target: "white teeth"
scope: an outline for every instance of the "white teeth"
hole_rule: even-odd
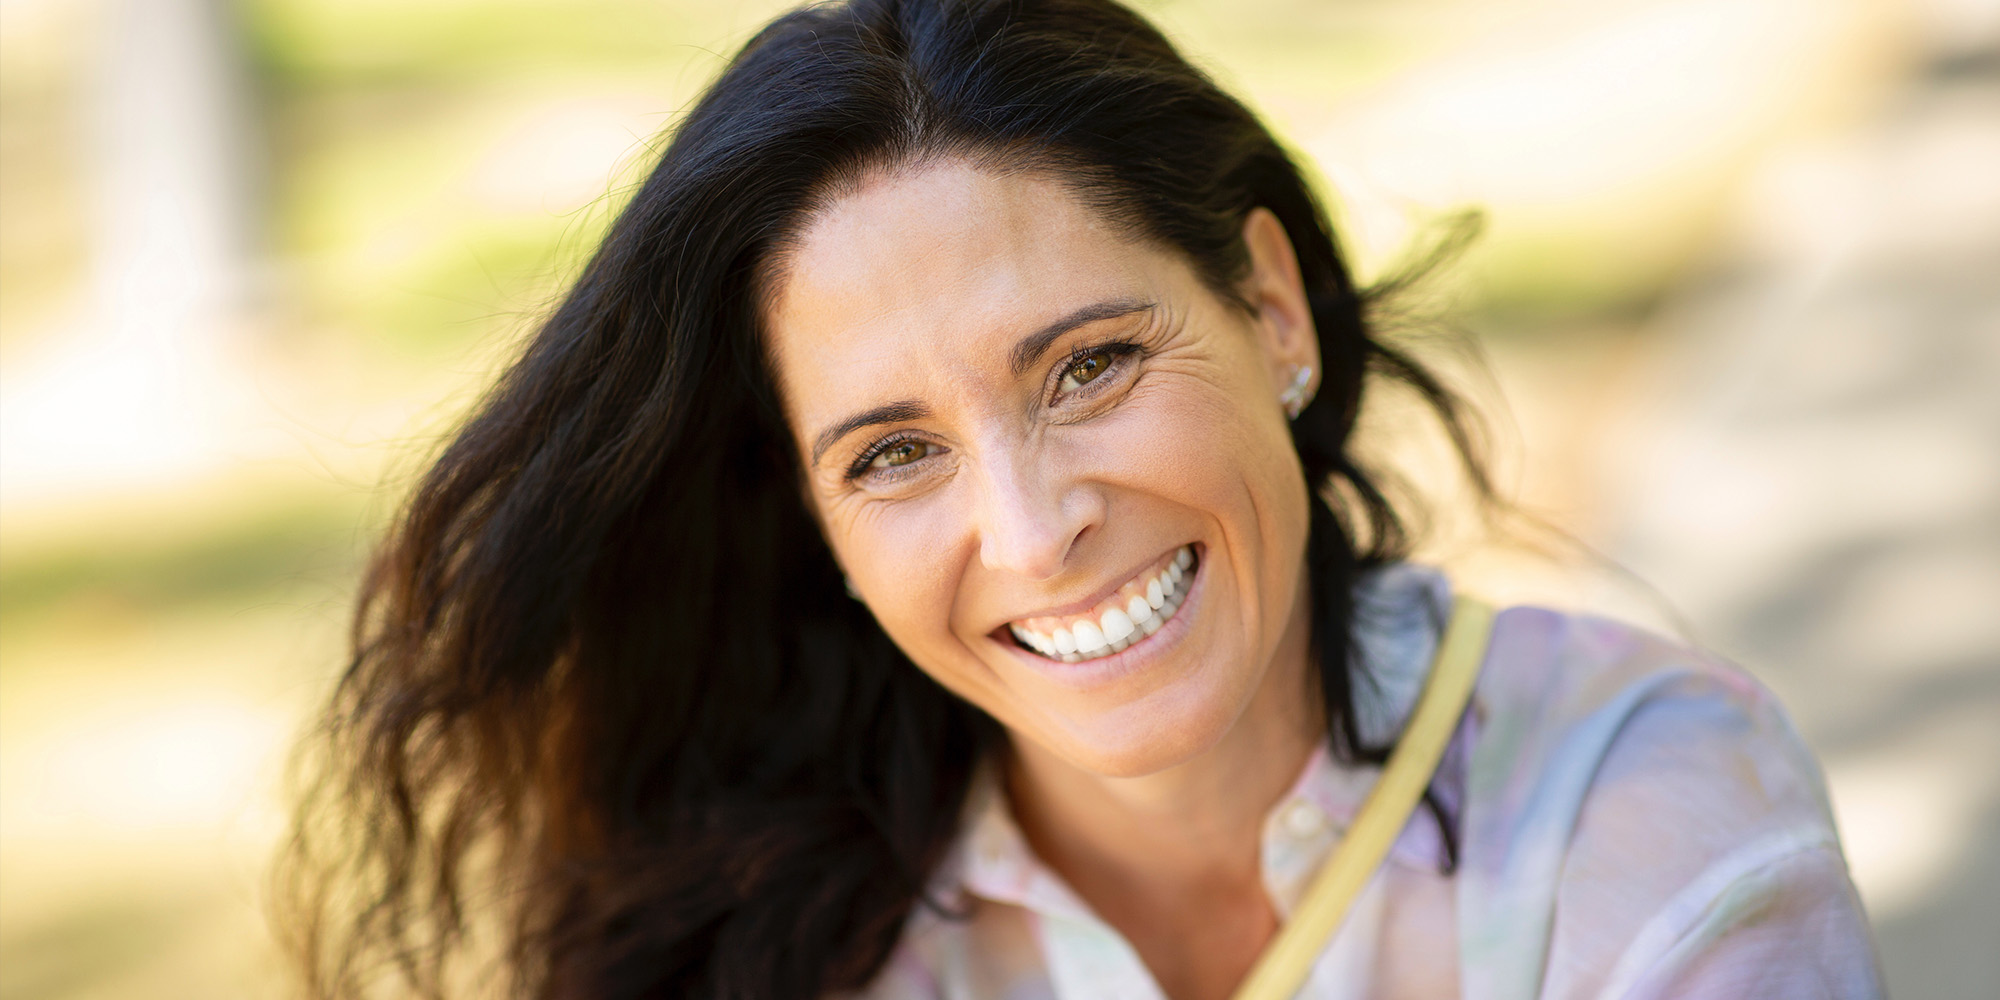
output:
[[[1127,604],[1126,613],[1134,623],[1141,623],[1153,617],[1153,609],[1144,597],[1135,596]]]
[[[1143,595],[1130,596],[1122,607],[1115,605],[1094,622],[1086,617],[1048,635],[1020,625],[1009,624],[1012,634],[1020,644],[1050,659],[1074,663],[1114,654],[1155,633],[1176,613],[1186,597],[1185,582],[1194,559],[1191,548],[1183,546],[1154,577],[1146,582]]]
[[[1098,625],[1085,621],[1072,626],[1078,653],[1088,656],[1096,653],[1110,645]]]
[[[1129,638],[1136,630],[1133,620],[1123,611],[1115,608],[1105,612],[1101,619],[1101,628],[1107,642],[1115,644]]]
[[[1014,625],[1010,625],[1011,632],[1020,643],[1046,656],[1051,656],[1055,653],[1053,644],[1049,638],[1037,632]]]

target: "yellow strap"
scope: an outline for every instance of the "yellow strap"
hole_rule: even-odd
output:
[[[1425,686],[1399,741],[1346,836],[1317,874],[1296,910],[1234,993],[1234,1000],[1289,1000],[1303,983],[1312,966],[1341,923],[1352,902],[1385,857],[1426,789],[1463,712],[1482,663],[1495,612],[1489,604],[1467,597],[1458,597]]]

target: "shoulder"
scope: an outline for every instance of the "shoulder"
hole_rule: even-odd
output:
[[[958,894],[949,901],[949,911],[922,903],[914,910],[888,960],[868,986],[856,993],[828,1000],[970,1000],[999,997],[1052,997],[1057,994],[1043,959],[1037,922],[1021,907],[981,899],[969,894]]]
[[[1614,748],[1624,754],[1646,745],[1734,753],[1766,779],[1743,785],[1743,789],[1805,795],[1801,805],[1825,810],[1818,770],[1775,698],[1744,671],[1722,658],[1616,620],[1529,606],[1504,607],[1496,615],[1470,707],[1475,787],[1466,789],[1497,809],[1527,808],[1555,786],[1585,786],[1615,778]],[[1356,593],[1356,639],[1372,682],[1357,693],[1364,727],[1393,738],[1421,688],[1455,596],[1446,577],[1426,567],[1398,562],[1365,575]],[[1745,775],[1739,768],[1717,774],[1682,767],[1708,783]]]
[[[1697,828],[1676,831],[1680,836],[1698,836],[1709,829],[1772,822],[1808,821],[1832,829],[1819,768],[1775,698],[1746,672],[1716,656],[1614,620],[1529,607],[1503,609],[1496,618],[1473,705],[1479,735],[1474,752],[1474,793],[1492,808],[1511,811],[1554,808],[1569,793],[1599,809],[1628,796],[1657,808],[1699,813]]]
[[[1029,913],[1060,910],[1062,901],[1050,898],[1055,878],[1041,869],[1013,822],[993,769],[984,765],[975,772],[953,845],[932,874],[921,899],[912,909],[887,960],[865,989],[842,1000],[967,1000],[971,998],[1053,996],[1041,955],[1037,920]]]
[[[1513,924],[1497,936],[1540,938],[1532,953],[1546,955],[1546,995],[1587,995],[1669,974],[1672,961],[1719,963],[1744,970],[1793,968],[1821,983],[1827,974],[1856,987],[1826,995],[1868,995],[1874,982],[1867,930],[1847,876],[1819,767],[1768,690],[1728,661],[1620,622],[1520,606],[1498,614],[1472,709],[1478,734],[1469,771],[1464,835],[1470,927],[1486,916]],[[1759,942],[1758,927],[1777,936]],[[1836,940],[1849,955],[1834,957]]]
[[[1776,699],[1747,673],[1722,658],[1616,620],[1519,605],[1502,609],[1495,618],[1468,713],[1470,748],[1465,784],[1469,821],[1494,825],[1473,834],[1512,836],[1521,820],[1578,811],[1587,800],[1629,794],[1700,809],[1738,821],[1794,817],[1830,825],[1820,772]],[[1393,738],[1420,690],[1454,599],[1450,583],[1433,569],[1394,563],[1365,577],[1356,593],[1356,638],[1372,681],[1356,694],[1363,728]]]

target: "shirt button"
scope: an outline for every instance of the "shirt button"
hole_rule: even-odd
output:
[[[1296,800],[1287,807],[1282,818],[1284,829],[1293,837],[1303,839],[1316,835],[1324,830],[1326,822],[1325,817],[1320,810],[1311,803],[1304,800]]]

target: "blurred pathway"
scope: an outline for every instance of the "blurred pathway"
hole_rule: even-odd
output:
[[[1776,689],[1825,763],[1853,868],[1875,925],[1895,998],[1992,998],[2000,988],[2000,451],[2000,38],[1976,46],[1961,38],[1871,128],[1840,145],[1779,163],[1758,182],[1743,265],[1670,303],[1663,331],[1687,346],[1653,447],[1625,456],[1610,550],[1688,615],[1700,640],[1749,666]]]

